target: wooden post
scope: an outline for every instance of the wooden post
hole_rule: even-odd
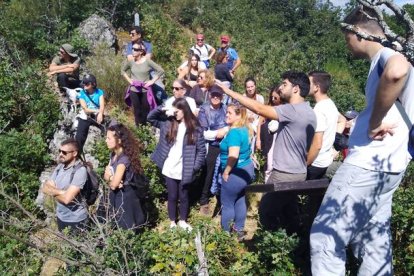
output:
[[[195,243],[197,251],[197,254],[199,261],[198,275],[201,276],[208,276],[207,261],[204,254],[201,241],[200,232],[198,231],[195,238]]]

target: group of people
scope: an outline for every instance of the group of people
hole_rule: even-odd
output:
[[[221,36],[221,48],[216,51],[222,58],[216,68],[216,77],[208,68],[215,49],[204,43],[204,35],[197,34],[197,42],[187,63],[179,69],[180,75],[173,83],[173,96],[162,105],[147,109],[134,111],[137,124],[148,122],[160,130],[159,142],[151,158],[163,174],[168,192],[168,212],[171,228],[180,227],[187,230],[192,228],[187,220],[189,209],[188,189],[201,169],[202,193],[200,204],[201,212],[207,213],[211,187],[220,187],[221,223],[223,230],[236,233],[242,239],[246,214],[245,188],[254,180],[254,165],[252,154],[255,148],[263,150],[266,160],[266,183],[275,184],[282,182],[300,181],[322,178],[333,160],[336,132],[343,120],[334,103],[328,95],[332,77],[326,72],[316,71],[308,73],[289,71],[281,75],[282,82],[270,91],[268,104],[264,104],[264,98],[257,92],[255,79],[250,78],[245,81],[245,95],[232,91],[230,85],[216,78],[227,74],[220,64],[226,64],[231,78],[241,61],[228,45],[230,37]],[[309,227],[311,266],[313,275],[345,275],[346,247],[351,246],[355,255],[361,262],[358,273],[370,275],[392,275],[392,258],[390,228],[392,195],[400,183],[411,157],[408,152],[408,129],[401,110],[394,103],[399,101],[410,119],[414,119],[413,93],[414,75],[412,67],[404,56],[354,32],[345,29],[344,34],[349,49],[356,57],[368,59],[371,63],[365,93],[367,106],[354,121],[349,139],[349,148],[344,162],[335,174],[323,198],[312,198],[315,219]],[[104,177],[111,190],[111,205],[117,216],[117,222],[122,228],[132,229],[142,224],[142,210],[132,207],[138,205],[136,195],[128,190],[128,182],[131,174],[143,172],[138,158],[140,146],[125,127],[117,125],[107,129],[107,144],[112,153]],[[79,145],[73,140],[63,142],[59,152],[60,163],[49,181],[44,184],[44,192],[54,196],[58,202],[57,216],[60,227],[85,223],[86,209],[77,204],[85,175],[85,169],[74,170],[79,154]],[[123,74],[129,85],[128,92],[132,102],[150,103],[149,91],[165,72],[147,56],[152,49],[143,39],[131,43],[131,55],[123,70],[132,72]],[[384,33],[371,10],[357,7],[345,19],[345,23],[355,25],[355,30],[383,38]],[[287,196],[280,201],[281,208],[291,212],[297,208],[297,197]],[[54,62],[50,69],[52,74],[71,72],[78,66],[65,66]],[[65,60],[77,60],[69,46],[62,44],[61,53]],[[311,95],[317,103],[313,109],[305,99]],[[131,32],[131,36],[139,35],[136,29]],[[224,96],[233,99],[230,104]]]

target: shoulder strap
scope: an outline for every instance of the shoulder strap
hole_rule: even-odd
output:
[[[100,106],[92,100],[92,99],[87,91],[85,91],[86,96],[87,96],[92,103],[98,108],[100,108]]]
[[[403,119],[409,130],[412,128],[412,124],[408,116],[408,115],[402,105],[402,104],[398,98],[397,99],[395,102],[395,104]],[[382,74],[384,69],[383,68],[381,65],[380,60],[379,62],[378,60],[377,71],[379,78],[380,78]]]
[[[74,175],[78,169],[84,166],[85,166],[81,160],[78,164],[75,164],[73,169],[71,173],[70,181],[69,185],[70,185],[74,177]]]
[[[399,99],[397,99],[395,103],[396,106],[401,115],[409,130],[412,128],[412,124],[408,116],[401,103]]]

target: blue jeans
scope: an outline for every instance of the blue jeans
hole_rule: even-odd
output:
[[[367,170],[350,164],[344,163],[335,174],[327,190],[317,215],[312,226],[310,238],[312,275],[345,275],[346,247],[350,246],[355,256],[362,262],[357,275],[392,275],[392,249],[390,227],[392,196],[402,179],[404,172],[398,173],[387,173]]]
[[[233,168],[231,171],[227,182],[222,179],[221,196],[222,210],[221,223],[222,227],[225,231],[230,232],[232,222],[234,219],[235,229],[237,232],[243,231],[245,223],[247,212],[245,197],[245,187],[253,181],[254,177],[254,167],[252,161],[251,163],[240,168]]]

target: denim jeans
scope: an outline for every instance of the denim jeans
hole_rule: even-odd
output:
[[[235,230],[239,232],[243,231],[247,214],[247,210],[245,198],[245,187],[253,181],[254,177],[254,167],[252,161],[251,163],[240,168],[234,168],[231,170],[227,183],[223,178],[221,189],[221,196],[222,210],[221,223],[222,227],[225,231],[230,232],[231,226],[232,221],[234,220],[234,226]]]
[[[310,236],[312,275],[345,275],[346,247],[350,246],[354,254],[361,262],[358,275],[392,275],[392,249],[390,227],[392,196],[402,179],[404,172],[398,173],[387,173],[367,170],[350,164],[344,163],[335,174],[327,190],[317,215],[313,223]]]

